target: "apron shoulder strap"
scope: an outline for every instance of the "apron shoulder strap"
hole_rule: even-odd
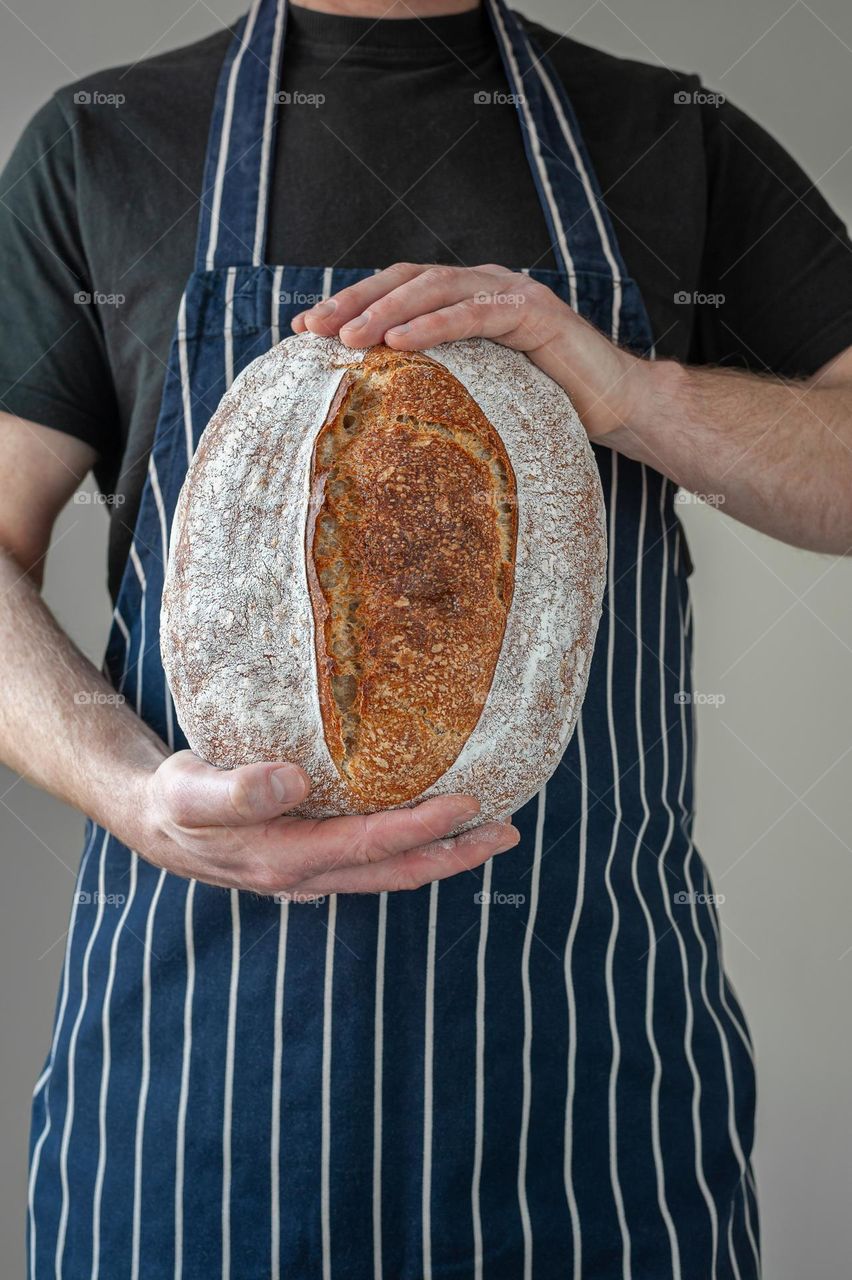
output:
[[[558,267],[573,281],[578,271],[595,272],[609,276],[618,287],[627,274],[613,229],[574,112],[563,85],[544,54],[539,54],[517,15],[508,9],[504,0],[485,0],[518,116],[527,157],[550,232]]]
[[[209,130],[196,251],[196,271],[243,265],[261,266],[265,259],[270,183],[273,162],[282,52],[286,15],[286,0],[255,0],[250,10],[235,26],[234,33],[220,73]]]

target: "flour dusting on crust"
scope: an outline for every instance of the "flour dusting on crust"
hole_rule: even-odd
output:
[[[363,811],[363,805],[340,776],[326,748],[318,697],[313,622],[304,561],[312,449],[345,369],[361,362],[366,352],[345,347],[336,340],[299,335],[279,343],[240,374],[213,415],[189,469],[175,513],[161,618],[161,654],[182,727],[194,752],[222,768],[262,760],[297,760],[314,780],[311,795],[297,813],[314,816]],[[481,800],[481,821],[517,811],[553,773],[573,731],[586,686],[603,594],[606,550],[603,501],[598,472],[585,432],[565,393],[523,355],[483,339],[472,339],[427,350],[463,384],[501,436],[515,472],[518,500],[518,534],[513,597],[490,692],[476,726],[453,764],[421,797],[467,791]]]

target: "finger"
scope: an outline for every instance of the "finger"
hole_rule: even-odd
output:
[[[448,878],[474,869],[490,858],[515,846],[520,840],[520,832],[510,824],[493,822],[463,833],[453,838],[434,841],[418,848],[407,850],[373,865],[333,871],[304,882],[283,896],[296,900],[335,893],[374,893],[417,889],[433,881]]]
[[[496,291],[500,279],[495,275],[470,268],[435,266],[384,295],[340,329],[340,340],[349,345],[369,346],[381,341],[387,331],[456,304],[483,304],[481,311],[493,299],[500,296]],[[504,292],[508,295],[513,277],[506,273]],[[471,316],[478,324],[483,316],[472,311]],[[473,332],[478,332],[477,326],[471,326]],[[520,297],[520,283],[517,287]]]
[[[176,826],[184,828],[219,827],[245,827],[267,822],[280,816],[305,798],[310,790],[310,780],[303,768],[288,762],[277,762],[250,764],[230,770],[222,770],[208,764],[189,751],[182,751],[168,758],[159,768],[156,778],[156,786],[167,817]]]
[[[512,302],[497,303],[475,296],[419,316],[386,330],[382,337],[386,344],[396,350],[414,350],[472,337],[487,337],[513,345],[511,336],[518,332],[521,304]]]
[[[308,331],[326,336],[336,334],[342,325],[360,314],[376,300],[401,284],[428,270],[429,264],[396,263],[336,293],[293,318],[292,326],[296,332]]]
[[[431,798],[412,808],[402,808],[361,816],[336,817],[319,820],[284,818],[269,824],[263,837],[256,842],[258,853],[272,874],[279,873],[292,884],[341,867],[368,865],[444,837],[452,830],[471,820],[478,813],[479,804],[472,796],[449,795]]]

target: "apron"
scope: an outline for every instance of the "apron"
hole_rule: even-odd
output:
[[[719,929],[706,870],[693,843],[690,566],[668,479],[604,448],[596,450],[607,506],[609,557],[607,595],[582,718],[555,776],[517,816],[521,844],[477,870],[411,893],[333,896],[318,904],[289,904],[190,882],[154,868],[100,827],[89,823],[70,925],[52,1046],[34,1095],[29,1190],[29,1274],[33,1280],[166,1280],[555,1280],[756,1280],[759,1273],[757,1212],[751,1167],[755,1083],[747,1027],[721,966]],[[179,489],[205,425],[236,373],[288,333],[293,314],[373,269],[274,266],[263,260],[286,0],[255,0],[225,58],[211,123],[196,265],[181,302],[144,493],[106,655],[108,675],[139,713],[175,750],[186,747],[163,674],[158,647],[159,609],[171,522]],[[530,272],[616,341],[648,354],[653,337],[637,285],[627,274],[572,109],[553,71],[501,0],[486,0],[559,269]]]

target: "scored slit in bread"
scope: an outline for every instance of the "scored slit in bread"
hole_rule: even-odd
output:
[[[311,468],[311,508],[306,530],[306,567],[314,619],[320,704],[327,746],[337,769],[356,793],[371,804],[399,804],[418,795],[449,769],[476,725],[490,689],[512,598],[517,529],[517,497],[514,473],[500,436],[468,392],[448,370],[425,355],[375,348],[345,375],[315,442]]]

